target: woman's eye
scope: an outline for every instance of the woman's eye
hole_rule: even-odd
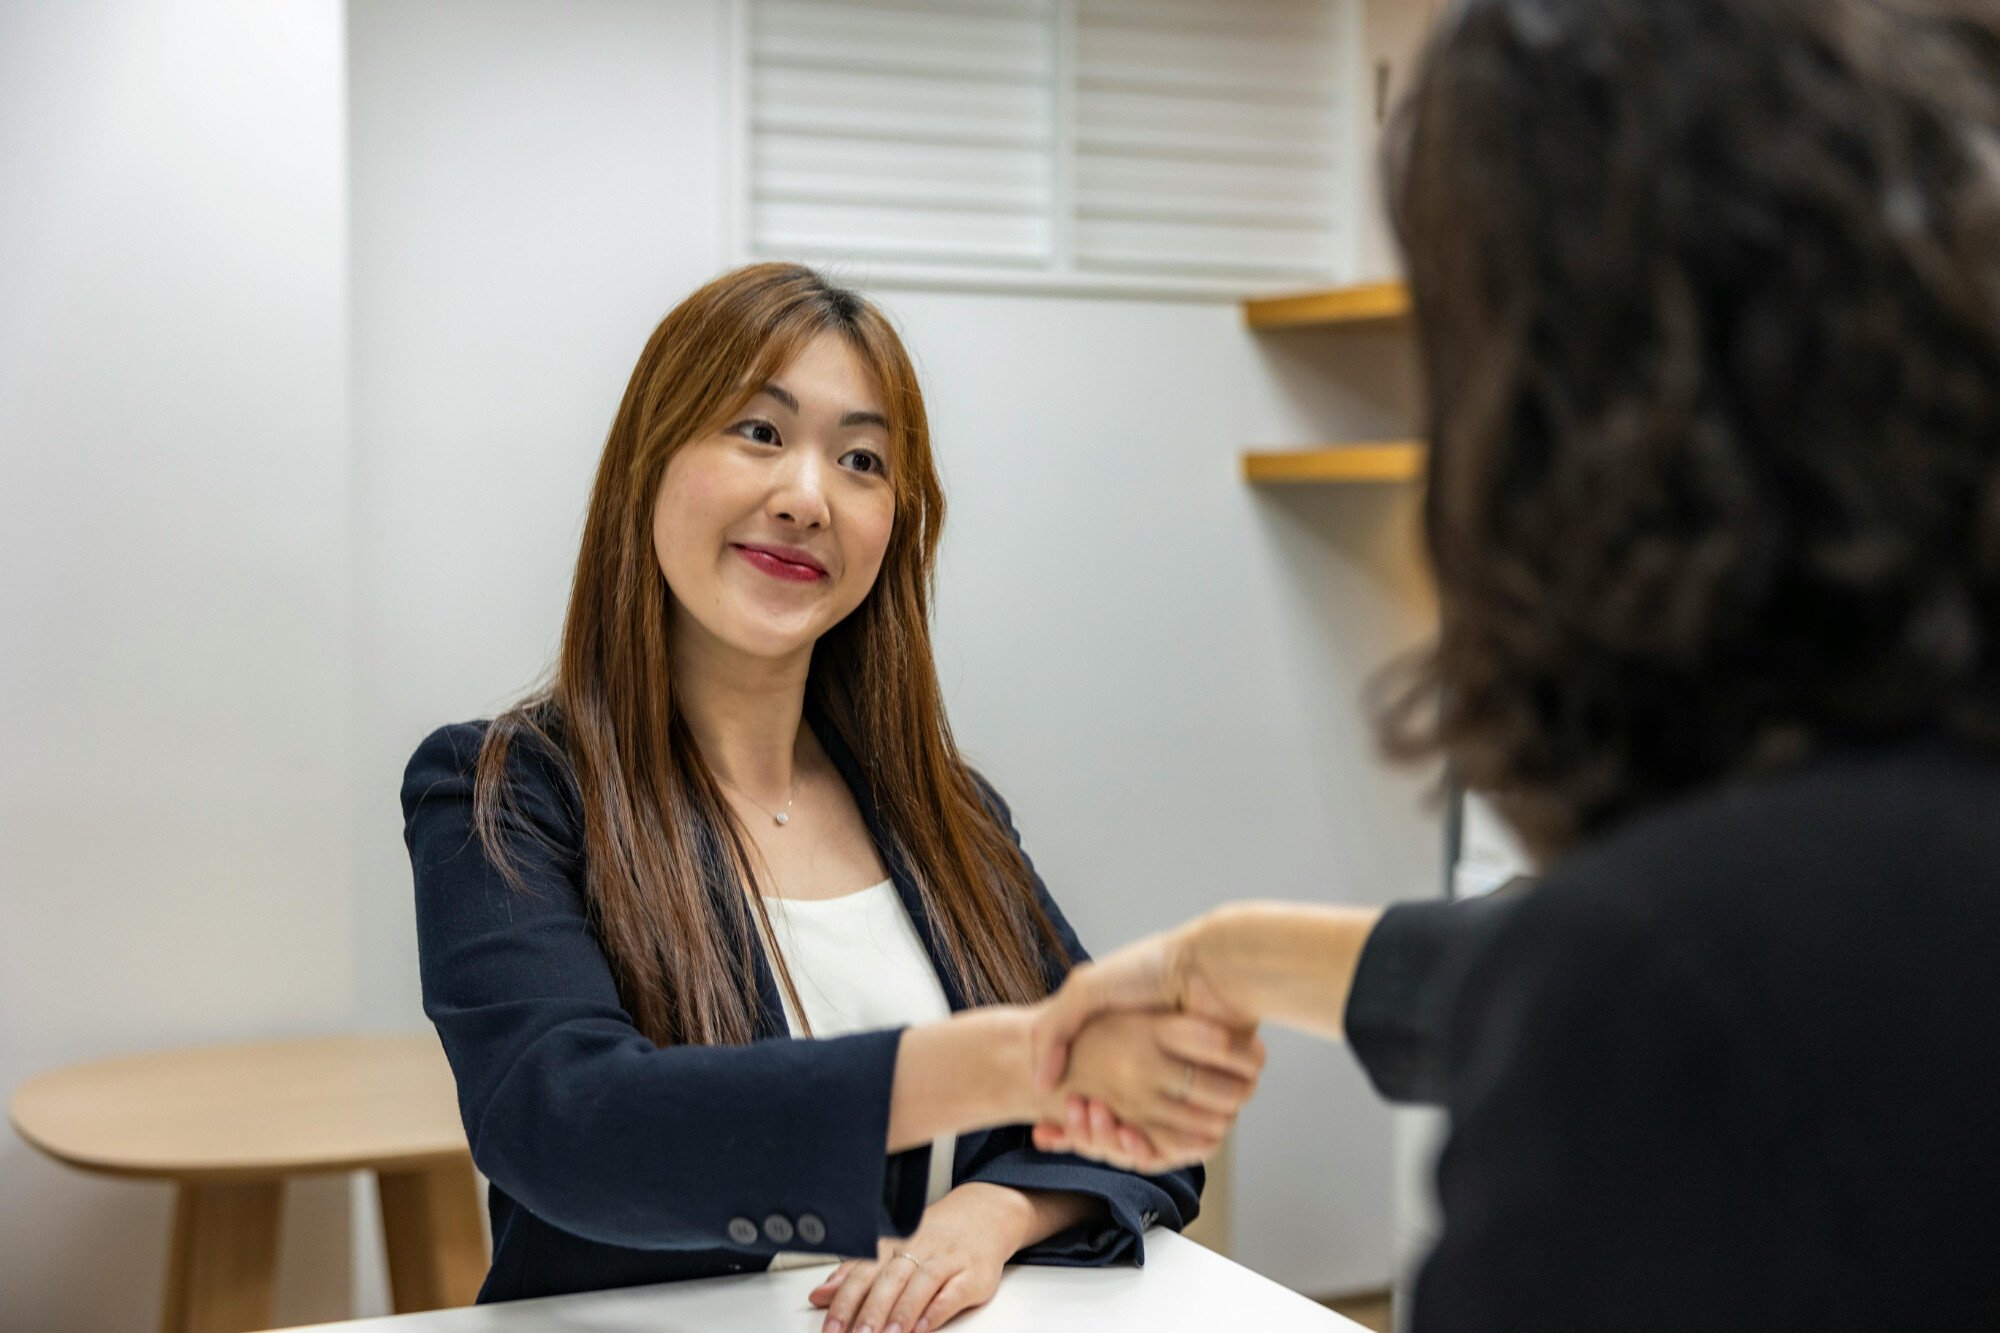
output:
[[[856,470],[865,474],[878,475],[886,471],[886,464],[881,455],[871,450],[855,449],[845,455],[843,461]]]
[[[767,421],[759,419],[748,419],[731,428],[733,432],[761,444],[781,444],[781,438],[775,426]]]

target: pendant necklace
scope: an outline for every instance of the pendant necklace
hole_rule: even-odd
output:
[[[790,797],[781,811],[770,811],[751,798],[739,788],[725,779],[717,778],[725,786],[737,793],[740,797],[771,817],[776,826],[782,827],[788,824],[791,810],[796,798],[798,775],[795,774]]]

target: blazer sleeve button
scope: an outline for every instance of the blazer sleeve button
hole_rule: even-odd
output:
[[[770,1242],[777,1244],[787,1243],[793,1238],[794,1228],[791,1220],[781,1214],[774,1213],[768,1216],[763,1222],[763,1233]]]
[[[826,1236],[826,1229],[822,1219],[811,1213],[801,1214],[797,1224],[797,1233],[800,1240],[809,1245],[817,1245],[823,1242]]]
[[[740,1245],[754,1244],[758,1238],[758,1228],[749,1218],[739,1216],[728,1222],[727,1233],[731,1241]]]

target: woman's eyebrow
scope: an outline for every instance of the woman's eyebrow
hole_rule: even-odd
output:
[[[773,398],[795,415],[799,413],[799,403],[795,396],[777,383],[767,383],[757,392],[761,395],[767,395]]]
[[[882,413],[870,410],[859,410],[845,414],[838,425],[843,428],[859,426],[876,426],[886,430],[890,425]],[[769,395],[795,415],[800,413],[800,403],[791,392],[776,383],[768,383],[758,391],[758,395]]]

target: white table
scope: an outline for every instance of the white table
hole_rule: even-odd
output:
[[[1170,1231],[1155,1229],[1146,1236],[1147,1266],[1089,1269],[1024,1266],[1010,1267],[993,1302],[947,1326],[947,1333],[1062,1333],[1171,1333],[1175,1331],[1255,1330],[1259,1333],[1365,1333],[1354,1323]],[[807,1294],[831,1269],[816,1267],[476,1306],[317,1326],[347,1333],[582,1333],[818,1333],[825,1315],[808,1304]]]

